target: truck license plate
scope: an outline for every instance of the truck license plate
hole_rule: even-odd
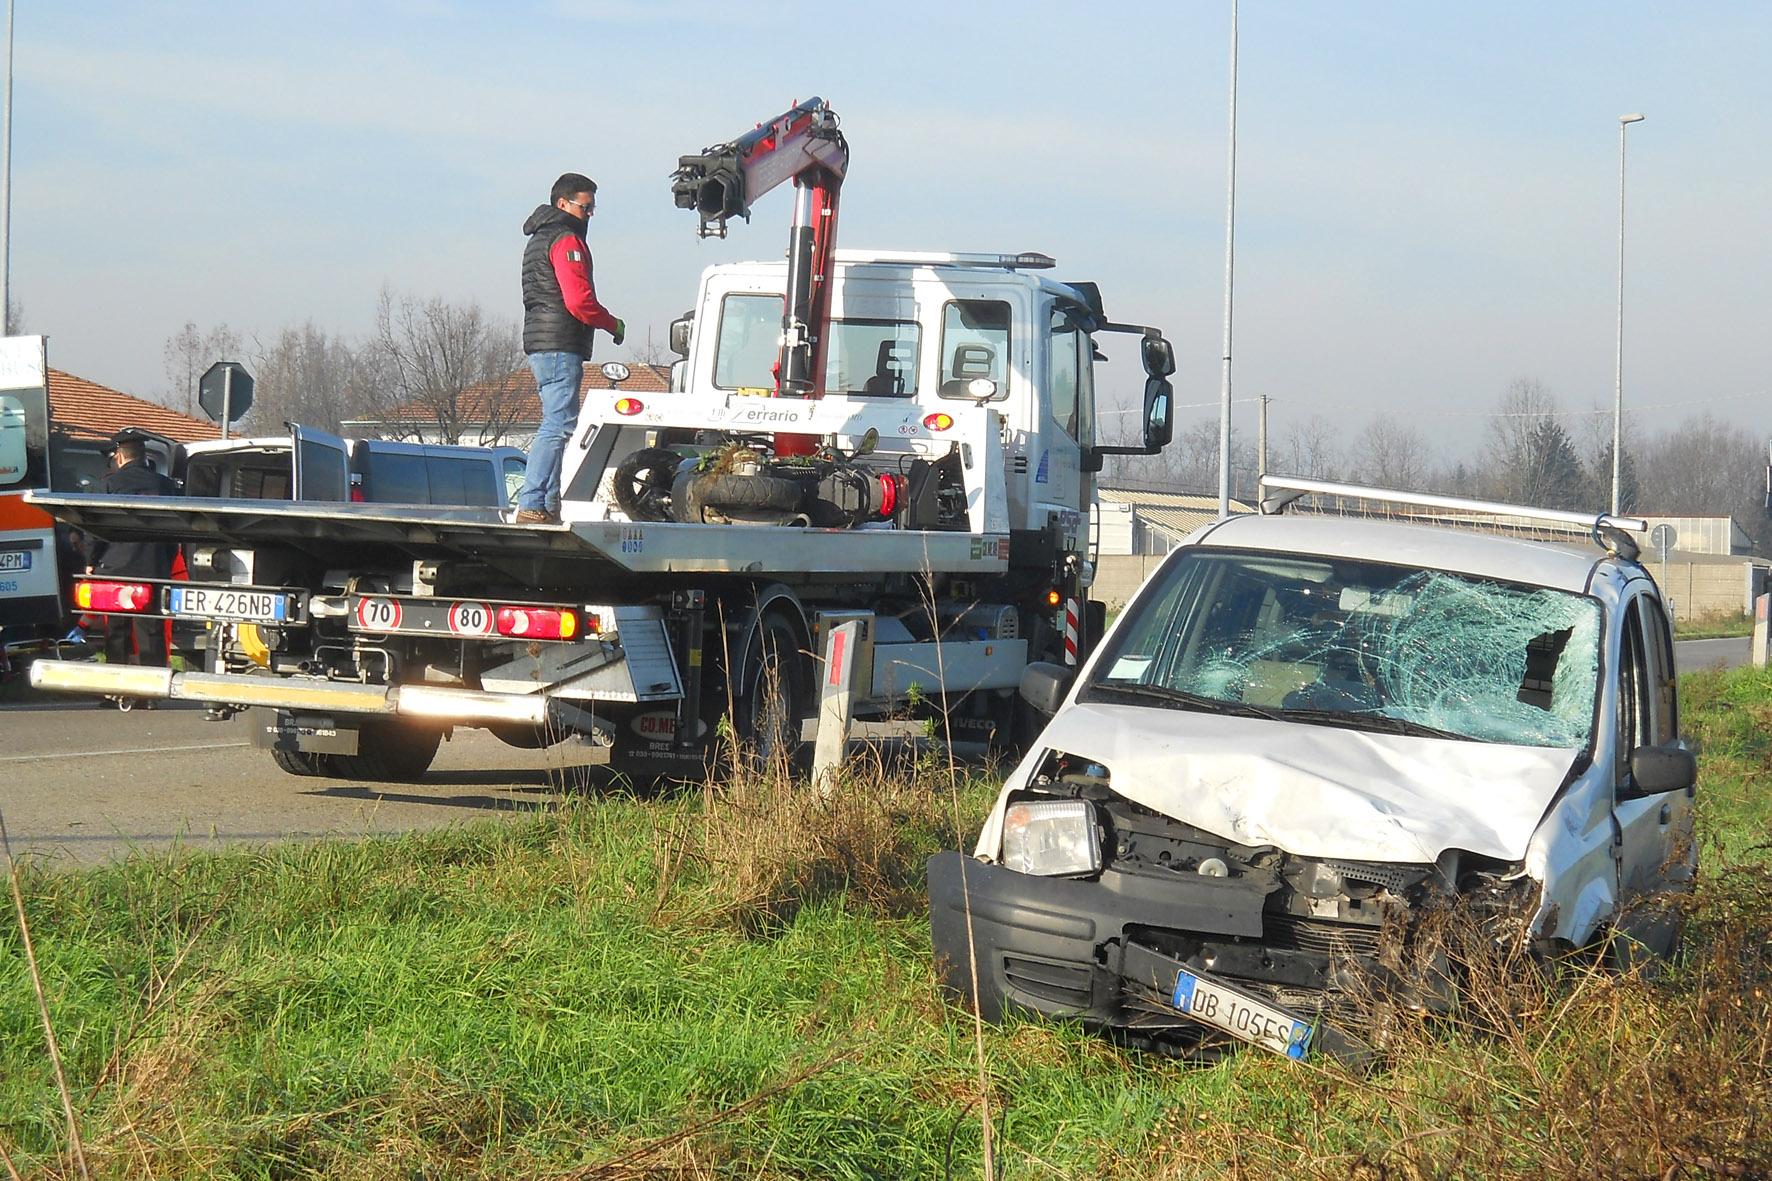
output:
[[[287,596],[279,593],[200,587],[173,587],[170,591],[170,609],[173,615],[244,621],[283,622],[287,617]]]
[[[1174,1007],[1193,1019],[1241,1039],[1296,1059],[1302,1059],[1308,1051],[1313,1025],[1225,983],[1179,969],[1171,1001]]]
[[[32,555],[30,551],[17,550],[19,551],[0,551],[0,572],[21,572],[30,570],[32,566]]]

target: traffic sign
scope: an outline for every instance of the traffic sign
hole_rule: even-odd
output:
[[[1662,561],[1666,561],[1668,553],[1673,547],[1677,539],[1677,532],[1671,524],[1662,523],[1655,526],[1650,533],[1650,542],[1658,551]]]
[[[222,361],[214,364],[201,377],[198,388],[198,403],[208,416],[222,424],[224,438],[228,425],[242,417],[252,406],[254,381],[243,365],[232,361]]]

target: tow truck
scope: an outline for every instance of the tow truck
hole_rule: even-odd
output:
[[[1012,744],[1032,732],[1015,692],[1030,660],[1077,661],[1102,618],[1087,598],[1092,478],[1107,453],[1155,453],[1171,438],[1173,349],[1157,328],[1110,322],[1095,284],[1055,282],[1047,255],[836,251],[834,228],[849,151],[830,105],[812,98],[738,138],[680,160],[672,192],[711,237],[777,185],[794,183],[795,214],[787,261],[715,265],[704,271],[694,310],[672,325],[672,391],[624,393],[620,363],[604,367],[615,388],[590,392],[568,444],[559,525],[517,525],[486,509],[37,494],[40,507],[96,535],[182,541],[192,577],[187,584],[86,579],[76,589],[83,611],[195,617],[210,627],[200,666],[182,670],[39,662],[31,678],[43,690],[201,701],[221,714],[257,708],[256,738],[287,772],[381,780],[421,776],[452,726],[481,726],[519,747],[574,737],[605,748],[610,766],[638,777],[700,777],[726,748],[728,732],[758,759],[804,752],[828,636],[838,624],[858,623],[851,676],[858,719],[916,707],[943,710],[956,735]],[[1128,336],[1143,363],[1142,436],[1130,446],[1095,441],[1095,366],[1107,334]],[[306,431],[298,462],[318,470],[344,463],[343,451]]]

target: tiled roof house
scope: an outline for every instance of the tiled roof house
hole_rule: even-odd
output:
[[[215,424],[121,392],[52,368],[47,371],[52,422],[56,428],[75,438],[92,439],[107,438],[123,428],[134,427],[165,436],[179,442],[191,442],[219,437],[219,427]]]

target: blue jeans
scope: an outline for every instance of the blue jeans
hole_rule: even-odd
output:
[[[527,359],[536,380],[542,410],[541,421],[527,456],[525,480],[517,499],[517,508],[558,512],[561,494],[561,472],[565,445],[575,426],[579,407],[578,394],[585,358],[578,354],[554,351],[529,354]]]

